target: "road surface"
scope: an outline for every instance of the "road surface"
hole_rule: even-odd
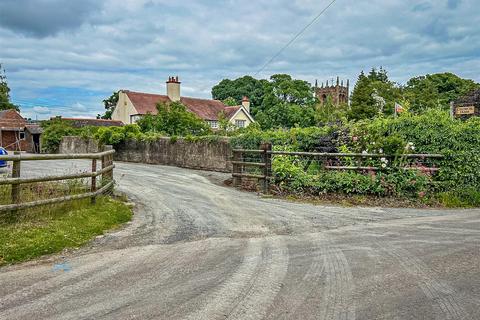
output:
[[[126,192],[137,205],[134,220],[123,229],[96,240],[90,245],[63,257],[59,255],[38,261],[0,269],[0,319],[345,319],[480,319],[480,210],[450,211],[366,208],[342,208],[293,203],[271,199],[225,187],[217,183],[223,175],[162,166],[117,163],[116,176],[119,190]],[[79,170],[89,165],[82,162],[50,162],[43,162],[38,173],[59,173],[72,168]],[[38,162],[21,164],[24,172],[38,166]],[[63,269],[57,269],[58,265],[68,265]]]

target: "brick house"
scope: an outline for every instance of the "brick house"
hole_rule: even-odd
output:
[[[167,83],[167,95],[163,95],[146,93],[123,90],[119,91],[119,100],[112,114],[112,120],[121,121],[126,124],[133,124],[145,114],[158,114],[157,103],[162,103],[179,102],[186,106],[187,110],[195,114],[200,118],[206,121],[213,130],[219,128],[219,121],[222,113],[233,125],[240,127],[246,127],[255,121],[250,114],[250,100],[245,96],[240,106],[228,106],[219,100],[203,99],[184,97],[180,95],[180,83],[177,77],[170,77]]]
[[[25,151],[33,153],[39,153],[41,145],[40,138],[42,131],[39,125],[29,123],[14,109],[0,111],[0,145],[6,149],[12,151]]]

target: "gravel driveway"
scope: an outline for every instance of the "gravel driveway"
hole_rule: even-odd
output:
[[[171,167],[136,164],[117,163],[116,176],[119,190],[126,192],[137,205],[134,220],[120,231],[108,235],[73,253],[0,269],[0,319],[346,319],[480,319],[480,210],[451,211],[367,208],[343,208],[300,204],[265,198],[212,183],[222,178],[221,174],[201,172]],[[24,174],[41,163],[40,173],[58,173],[74,166],[76,170],[88,167],[88,162],[49,162],[21,164]]]

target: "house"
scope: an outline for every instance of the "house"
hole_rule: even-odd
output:
[[[26,120],[14,109],[0,111],[0,146],[8,150],[19,151],[25,151],[33,153],[40,153],[41,145],[40,137],[42,133],[42,128],[37,124],[31,124]]]
[[[219,128],[219,121],[222,113],[234,126],[241,128],[246,127],[255,121],[250,114],[250,102],[248,98],[244,97],[241,105],[237,106],[228,106],[218,100],[202,99],[186,97],[182,97],[180,93],[180,83],[177,77],[170,77],[166,83],[167,95],[163,95],[120,90],[118,102],[112,114],[112,120],[122,121],[125,124],[133,124],[145,114],[158,114],[157,103],[164,103],[179,102],[186,106],[187,110],[195,114],[200,118],[206,121],[213,130]]]
[[[66,118],[59,116],[55,117],[52,117],[51,120],[59,119],[60,120],[67,121],[72,127],[77,128],[81,128],[89,126],[99,127],[103,127],[122,126],[124,125],[122,121],[108,120],[104,119],[84,118]]]

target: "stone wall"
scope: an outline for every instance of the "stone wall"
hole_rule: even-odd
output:
[[[91,153],[97,153],[103,151],[103,148],[93,139],[86,139],[81,137],[75,136],[68,136],[63,138],[59,146],[59,154],[68,154]]]
[[[231,172],[231,148],[228,139],[222,139],[218,141],[211,142],[207,141],[200,141],[192,142],[179,139],[172,141],[168,138],[162,138],[155,141],[142,141],[130,140],[116,146],[115,160],[120,161],[168,165],[180,167],[212,171],[227,172]]]
[[[133,140],[127,141],[115,146],[116,152],[114,156],[115,161],[168,165],[180,167],[210,171],[231,172],[231,147],[228,139],[221,139],[217,141],[198,141],[194,142],[178,139],[171,141],[170,138],[162,138],[155,141],[139,141]],[[90,153],[101,152],[102,148],[95,140],[78,137],[64,137],[60,144],[59,153]]]

